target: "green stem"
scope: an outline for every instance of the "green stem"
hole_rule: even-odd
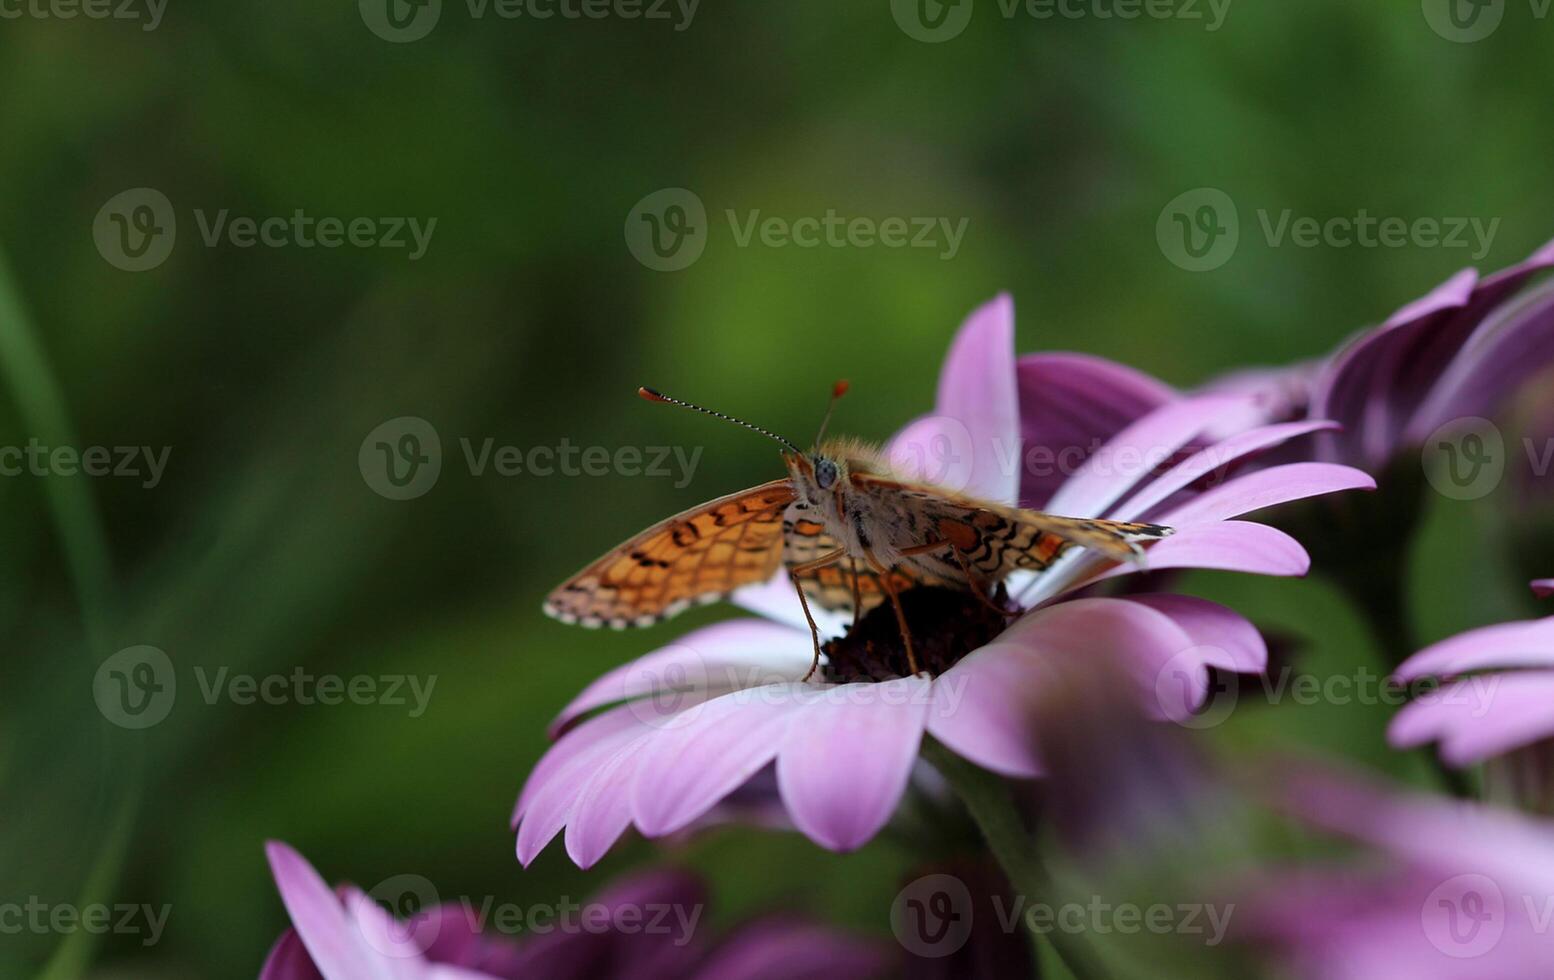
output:
[[[1005,783],[999,776],[962,759],[931,739],[924,742],[922,754],[945,778],[965,805],[993,855],[1016,892],[1030,899],[1040,895],[1051,895],[1053,884],[1041,860],[1032,835],[1024,824]],[[1047,933],[1032,933],[1034,943],[1045,939],[1069,973],[1078,980],[1105,976],[1081,941],[1055,930]]]

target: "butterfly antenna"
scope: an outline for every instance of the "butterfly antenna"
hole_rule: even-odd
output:
[[[763,435],[781,444],[794,453],[802,455],[802,451],[790,441],[768,430],[734,417],[665,395],[651,388],[639,387],[638,392],[639,396],[648,401],[666,403],[689,409],[735,424]]]
[[[814,442],[815,446],[819,446],[825,435],[837,403],[840,399],[849,389],[849,383],[845,380],[838,380],[833,386],[830,402]]]

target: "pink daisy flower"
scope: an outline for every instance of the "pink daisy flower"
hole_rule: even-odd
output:
[[[1554,737],[1554,616],[1544,619],[1500,624],[1471,630],[1425,648],[1406,660],[1395,674],[1404,683],[1433,678],[1444,681],[1443,687],[1406,705],[1393,720],[1387,736],[1394,747],[1411,748],[1435,741],[1443,763],[1461,768],[1545,743]],[[1554,766],[1546,765],[1539,799],[1554,802]],[[1535,594],[1550,595],[1550,580],[1532,582]]]
[[[591,866],[631,826],[650,838],[673,834],[703,818],[721,801],[770,768],[791,824],[823,847],[844,852],[866,843],[890,819],[915,769],[925,734],[976,765],[1010,777],[1040,776],[1035,716],[1046,661],[1116,655],[1126,660],[1136,695],[1159,718],[1186,719],[1207,697],[1209,668],[1257,673],[1266,665],[1266,646],[1254,627],[1233,611],[1202,599],[1171,594],[1104,597],[1085,587],[1139,571],[1075,549],[1038,577],[1009,583],[1009,598],[1024,610],[1012,624],[968,595],[918,588],[902,595],[924,673],[908,677],[892,612],[883,605],[851,632],[840,618],[815,609],[823,634],[832,637],[823,671],[806,684],[813,651],[804,614],[785,576],[735,593],[732,601],[762,618],[732,620],[701,628],[596,680],[561,711],[551,731],[560,737],[530,775],[514,810],[518,858],[526,865],[564,829],[565,850],[579,866]],[[1259,427],[1208,444],[1171,465],[1172,459],[1246,404],[1240,396],[1210,396],[1170,401],[1123,427],[1051,495],[1046,510],[1059,515],[1163,523],[1178,531],[1148,549],[1148,569],[1206,568],[1276,575],[1304,575],[1310,562],[1300,543],[1273,527],[1234,518],[1286,501],[1342,490],[1374,488],[1372,478],[1347,466],[1298,462],[1199,488],[1241,459],[1332,424],[1316,420]],[[888,447],[893,459],[928,462],[934,481],[1013,505],[1028,462],[1015,361],[1012,301],[1003,295],[971,314],[955,339],[939,380],[935,414],[911,423]]]
[[[1251,889],[1238,937],[1268,943],[1295,976],[1337,980],[1373,980],[1394,977],[1416,980],[1530,980],[1547,977],[1554,954],[1554,938],[1547,929],[1554,910],[1554,824],[1496,808],[1417,796],[1394,796],[1352,778],[1296,767],[1283,770],[1279,795],[1285,808],[1314,826],[1354,839],[1377,850],[1386,862],[1367,861],[1362,867],[1313,867],[1268,875]]]
[[[661,907],[701,910],[707,902],[706,890],[695,877],[680,871],[648,872],[622,882],[588,903],[609,917],[607,926],[553,931],[519,940],[482,936],[473,907],[449,903],[417,911],[410,919],[397,920],[361,891],[348,885],[332,891],[302,855],[283,843],[271,842],[266,848],[271,870],[293,925],[273,946],[258,980],[605,980],[628,977],[632,980],[776,980],[779,976],[821,980],[878,976],[891,960],[884,947],[812,924],[774,916],[745,924],[710,949],[693,935],[651,931],[642,926]]]

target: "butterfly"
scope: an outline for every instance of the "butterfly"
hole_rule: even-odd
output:
[[[987,600],[996,586],[1017,571],[1042,572],[1073,547],[1087,548],[1116,561],[1140,560],[1144,544],[1173,533],[1161,525],[1056,516],[984,500],[898,472],[879,447],[851,438],[825,439],[825,429],[847,383],[838,381],[814,447],[806,453],[786,439],[752,424],[642,387],[640,397],[697,411],[751,429],[782,444],[787,477],[712,500],[654,525],[616,547],[552,591],[544,605],[545,613],[566,623],[621,629],[654,625],[695,605],[723,599],[739,587],[766,582],[785,567],[795,586],[814,640],[816,669],[822,646],[809,603],[857,618],[887,600],[893,603],[911,671],[918,669],[899,594],[917,586],[967,590]]]

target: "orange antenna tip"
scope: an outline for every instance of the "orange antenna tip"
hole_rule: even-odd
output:
[[[668,400],[664,395],[648,387],[643,386],[638,388],[637,394],[642,398],[650,402],[667,402]]]
[[[841,397],[847,393],[850,386],[848,381],[844,379],[836,381],[833,387],[832,394],[833,399]]]

